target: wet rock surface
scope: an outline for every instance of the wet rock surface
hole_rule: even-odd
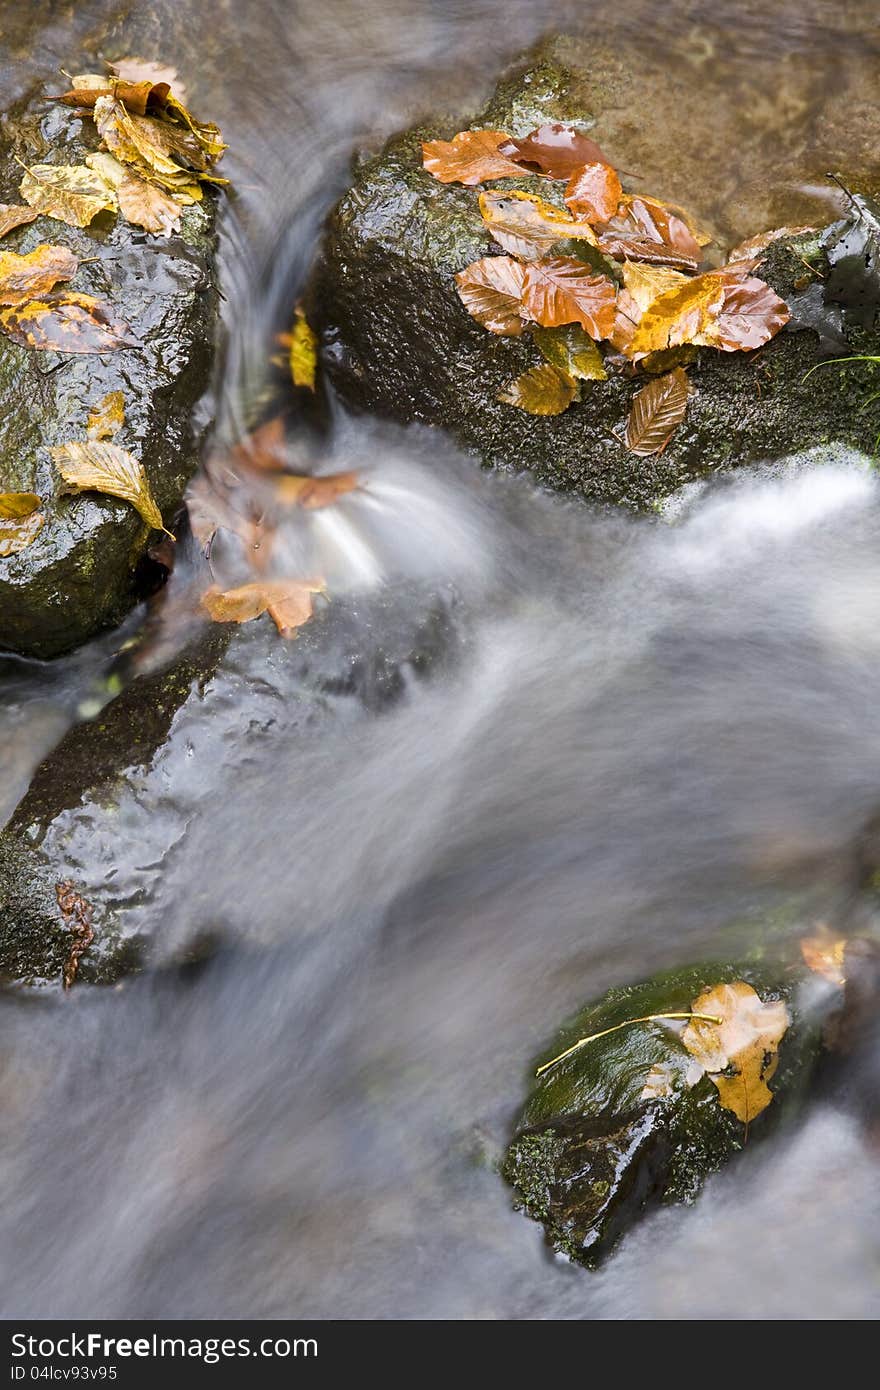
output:
[[[770,1084],[774,1101],[746,1127],[731,1111],[722,1107],[713,1081],[697,1067],[680,1038],[681,1023],[635,1023],[585,1045],[538,1078],[524,1109],[501,1169],[517,1193],[517,1204],[530,1216],[543,1223],[551,1246],[589,1267],[599,1263],[626,1231],[653,1205],[694,1201],[706,1179],[796,1111],[805,1094],[821,1044],[817,1014],[805,1008],[806,972],[800,967],[706,965],[659,976],[643,985],[613,989],[577,1017],[539,1062],[546,1062],[577,1040],[637,1017],[688,1010],[704,988],[723,982],[746,981],[764,1000],[784,1000],[792,1019],[779,1047],[779,1066]]]
[[[28,984],[57,982],[70,952],[70,934],[57,903],[56,885],[69,881],[91,906],[95,939],[79,962],[78,982],[107,983],[156,956],[179,959],[202,952],[204,939],[222,928],[212,911],[202,921],[195,906],[174,940],[162,940],[166,903],[162,883],[170,862],[189,852],[189,835],[202,807],[232,796],[257,751],[273,740],[312,742],[330,720],[340,722],[369,710],[378,714],[405,696],[409,686],[453,662],[463,637],[449,594],[415,594],[409,589],[333,605],[291,642],[282,642],[268,619],[238,629],[231,625],[211,627],[165,670],[137,677],[93,719],[76,724],[37,768],[29,788],[0,834],[0,980]]]
[[[707,129],[693,108],[708,98],[700,88],[576,40],[555,39],[541,46],[526,66],[504,81],[478,116],[452,118],[402,134],[357,169],[354,185],[332,213],[311,291],[311,315],[321,331],[324,361],[330,384],[349,405],[400,420],[440,425],[490,465],[530,470],[542,483],[600,501],[646,508],[688,480],[739,464],[776,457],[814,444],[840,442],[871,449],[878,425],[871,410],[862,410],[874,387],[870,368],[818,372],[805,382],[805,375],[830,349],[815,331],[785,331],[756,354],[728,354],[702,349],[689,374],[695,389],[685,420],[661,454],[637,459],[616,439],[640,382],[617,376],[589,385],[563,415],[537,419],[496,399],[512,378],[543,360],[530,339],[492,336],[468,315],[455,292],[454,274],[495,249],[479,216],[477,190],[439,183],[422,169],[421,142],[471,125],[503,128],[518,136],[549,119],[583,124],[620,169],[638,171],[638,188],[680,202],[725,245],[783,222],[827,223],[829,203],[794,193],[781,198],[779,187],[796,188],[795,177],[821,179],[834,157],[824,149],[809,156],[826,162],[815,171],[791,150],[773,185],[758,178],[732,187],[743,150],[697,148]],[[772,246],[759,272],[784,299],[820,285],[829,268],[817,237],[798,237]],[[860,324],[846,324],[835,353],[878,351],[878,334]],[[558,197],[561,186],[523,177],[506,185]],[[681,132],[675,151],[658,148],[651,131],[663,128]],[[870,192],[877,169],[868,163],[851,177]],[[656,122],[635,121],[633,110],[655,112]],[[752,152],[759,167],[768,161],[757,144]]]
[[[23,551],[0,560],[0,647],[45,659],[75,647],[96,630],[117,623],[137,599],[137,567],[149,544],[149,531],[131,505],[98,494],[64,495],[49,453],[50,446],[85,438],[87,417],[109,391],[122,391],[126,420],[115,441],[140,459],[167,526],[171,526],[186,484],[196,468],[202,423],[193,423],[193,409],[208,383],[216,335],[218,298],[214,263],[215,193],[209,192],[201,203],[184,211],[180,233],[166,239],[148,234],[110,213],[102,213],[84,230],[44,216],[3,238],[3,250],[26,253],[45,241],[69,247],[82,262],[70,287],[106,302],[129,325],[135,346],[103,354],[65,355],[22,347],[0,334],[0,490],[36,492],[47,520],[35,541]],[[19,202],[20,161],[79,164],[98,145],[93,123],[69,108],[47,104],[40,85],[5,113],[0,124],[0,202]]]

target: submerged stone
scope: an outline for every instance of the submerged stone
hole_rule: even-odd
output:
[[[691,1202],[709,1176],[795,1111],[805,1092],[820,1045],[816,1010],[804,1008],[804,968],[709,965],[668,973],[638,986],[613,989],[578,1015],[537,1064],[543,1064],[583,1037],[587,1037],[633,1018],[688,1011],[704,988],[740,980],[752,986],[763,1001],[784,1000],[792,1020],[779,1045],[778,1069],[769,1081],[774,1100],[746,1126],[731,1110],[722,1107],[715,1084],[695,1063],[680,1037],[683,1022],[633,1023],[586,1044],[539,1076],[528,1099],[503,1164],[504,1175],[516,1190],[518,1205],[531,1217],[543,1223],[551,1246],[581,1263],[594,1266],[641,1215],[659,1203]]]
[[[105,301],[129,327],[135,345],[100,354],[57,354],[19,345],[0,332],[0,490],[38,493],[46,520],[35,540],[25,549],[0,560],[0,647],[45,659],[75,647],[100,628],[116,624],[137,600],[137,568],[149,544],[150,531],[131,505],[94,492],[66,496],[48,450],[53,446],[86,438],[87,417],[109,392],[122,391],[126,421],[114,440],[141,460],[154,497],[169,528],[197,462],[199,430],[192,425],[193,409],[208,382],[217,327],[218,300],[214,260],[216,194],[207,192],[202,202],[183,211],[180,233],[166,238],[150,235],[109,212],[102,212],[83,230],[44,216],[4,237],[2,250],[24,254],[45,241],[69,248],[81,261],[70,288]],[[22,163],[81,163],[99,142],[88,114],[47,104],[39,92],[7,111],[0,124],[0,202],[17,203]]]
[[[499,337],[488,332],[465,311],[456,291],[454,274],[499,248],[491,241],[479,213],[477,189],[438,182],[422,168],[422,140],[451,137],[457,128],[491,126],[521,137],[541,122],[563,120],[584,127],[620,169],[639,171],[638,188],[685,204],[696,219],[718,227],[718,241],[728,245],[780,223],[803,223],[816,207],[782,206],[752,184],[731,197],[729,168],[739,155],[705,119],[705,80],[686,82],[668,68],[658,73],[644,57],[630,66],[618,55],[574,39],[554,39],[541,46],[526,66],[501,82],[489,104],[478,114],[413,130],[392,138],[380,153],[358,165],[353,186],[331,214],[311,289],[310,316],[320,331],[326,377],[340,397],[355,409],[442,427],[489,465],[529,471],[544,484],[602,502],[647,508],[689,480],[731,466],[778,457],[821,443],[845,443],[871,451],[878,426],[874,411],[862,409],[877,386],[870,366],[805,374],[828,352],[818,331],[784,331],[756,354],[700,349],[688,372],[694,388],[685,419],[660,454],[635,458],[619,440],[634,393],[645,381],[618,374],[584,384],[580,399],[558,416],[534,417],[497,399],[516,376],[544,361],[530,337]],[[769,248],[759,274],[785,299],[822,284],[828,260],[817,236],[785,238]],[[880,351],[880,337],[873,329],[848,323],[836,353]],[[490,185],[536,192],[560,205],[564,185],[527,177]],[[817,172],[799,168],[793,155],[783,171],[791,186],[824,176],[827,160]],[[650,122],[632,118],[635,110],[655,113]]]

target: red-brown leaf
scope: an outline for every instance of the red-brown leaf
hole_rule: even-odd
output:
[[[572,212],[591,222],[606,223],[614,216],[622,196],[622,187],[616,171],[608,164],[597,160],[576,171],[569,180],[565,195],[565,202]]]
[[[607,163],[606,157],[597,144],[579,131],[561,123],[544,124],[522,139],[509,138],[499,146],[500,153],[514,160],[516,164],[554,179],[569,179],[574,172],[585,165],[597,162]]]
[[[455,276],[459,296],[469,313],[489,331],[502,336],[519,336],[523,329],[523,320],[520,313],[523,289],[524,267],[518,260],[508,256],[485,257],[472,264]]]
[[[637,456],[647,456],[661,452],[673,432],[685,417],[690,387],[687,376],[681,367],[665,375],[654,379],[634,396],[626,426],[625,442],[628,449]]]
[[[603,276],[594,274],[584,262],[566,256],[530,261],[525,270],[523,296],[524,308],[529,317],[542,326],[553,327],[568,323],[579,323],[594,340],[606,338],[614,326],[616,289],[612,282]]]
[[[761,346],[775,336],[789,320],[790,312],[785,302],[763,281],[756,277],[733,277],[720,272],[718,278],[724,282],[724,297],[719,313],[706,327],[697,341],[724,351],[749,351]]]
[[[499,152],[499,148],[508,138],[505,132],[488,129],[464,131],[456,134],[451,142],[439,140],[423,143],[423,167],[442,183],[460,183],[471,187],[487,180],[522,175],[519,166]]]

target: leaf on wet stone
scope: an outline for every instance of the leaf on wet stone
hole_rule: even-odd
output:
[[[624,260],[623,265],[623,288],[618,296],[615,308],[615,322],[608,338],[618,351],[627,352],[643,315],[661,295],[676,289],[689,282],[689,278],[667,267],[650,265]]]
[[[609,163],[597,144],[579,130],[563,123],[547,123],[537,128],[521,139],[509,137],[501,146],[501,153],[523,168],[544,174],[553,179],[568,179],[579,169],[594,162]]]
[[[297,305],[290,335],[289,364],[291,377],[295,386],[315,392],[318,355],[318,341],[315,333],[308,323],[304,310]]]
[[[118,446],[107,442],[89,441],[68,443],[51,449],[50,453],[68,489],[75,492],[96,491],[119,498],[131,504],[151,528],[165,530],[161,514],[153,498],[143,466],[132,454]]]
[[[723,285],[722,303],[716,314],[709,316],[701,331],[690,340],[725,351],[749,351],[761,346],[775,336],[791,317],[787,304],[763,281],[756,277],[726,275],[722,270],[714,275]]]
[[[22,225],[30,223],[40,215],[38,209],[28,206],[4,204],[0,202],[0,238],[4,237],[7,233]]]
[[[493,190],[480,193],[479,204],[482,217],[491,235],[506,251],[524,260],[534,259],[546,253],[562,238],[577,238],[596,244],[596,234],[587,222],[576,220],[547,201],[533,195],[514,190]]]
[[[570,178],[565,191],[565,203],[572,213],[591,222],[605,223],[614,216],[622,196],[622,187],[617,173],[610,165],[597,161],[575,171]]]
[[[625,351],[630,357],[657,351],[700,340],[700,335],[720,310],[725,298],[724,286],[717,276],[706,275],[684,281],[654,299],[640,319],[637,329]]]
[[[78,258],[67,247],[43,242],[29,253],[22,255],[6,251],[0,251],[0,305],[6,306],[20,304],[31,299],[43,297],[51,291],[59,281],[72,279],[78,267]]]
[[[600,229],[599,246],[614,258],[668,265],[686,270],[696,270],[701,256],[700,240],[684,220],[658,200],[646,197],[624,194],[618,212]]]
[[[112,439],[124,423],[124,399],[122,391],[116,390],[106,394],[96,408],[88,414],[87,433],[89,439],[101,441]]]
[[[576,380],[606,380],[607,376],[601,352],[595,343],[578,324],[569,324],[554,328],[531,327],[531,336],[539,350],[549,363],[565,374]]]
[[[5,558],[27,548],[34,540],[45,522],[45,517],[39,510],[42,501],[36,494],[23,492],[21,493],[0,493],[0,558]]]
[[[507,386],[497,397],[500,402],[514,406],[530,414],[538,416],[550,416],[561,414],[571,404],[577,393],[577,384],[572,378],[548,362],[527,370]]]
[[[800,940],[800,947],[803,960],[809,969],[831,983],[840,987],[847,983],[844,970],[847,939],[835,936],[828,928],[823,927],[813,934]]]
[[[131,330],[124,321],[114,316],[109,306],[94,297],[72,291],[65,291],[17,305],[0,308],[0,327],[13,341],[34,349],[73,354],[99,354],[137,345],[127,336]]]
[[[161,188],[149,182],[104,151],[86,156],[86,164],[94,170],[114,189],[120,214],[131,224],[157,234],[168,235],[179,230],[182,203]]]
[[[519,336],[524,326],[520,311],[524,276],[524,268],[518,260],[508,256],[490,256],[474,262],[455,276],[459,296],[468,312],[489,331],[502,336]]]
[[[721,1105],[732,1112],[747,1125],[769,1105],[774,1097],[767,1084],[778,1066],[778,1047],[791,1022],[787,1007],[782,1000],[763,1002],[753,988],[742,980],[729,984],[720,984],[704,991],[692,1004],[694,1012],[715,1014],[723,1021],[717,1024],[693,1018],[681,1033],[681,1042],[709,1075],[718,1092]]]
[[[111,74],[81,74],[71,77],[71,89],[52,99],[74,107],[93,108],[99,99],[106,96],[122,101],[132,114],[145,115],[149,98],[154,84],[143,80],[135,83]]]
[[[638,456],[647,456],[661,452],[674,431],[685,417],[690,389],[690,385],[685,371],[680,367],[665,375],[652,380],[634,396],[626,424],[625,443],[630,452]]]
[[[499,153],[499,146],[509,139],[504,131],[485,129],[459,132],[451,141],[436,140],[422,143],[423,167],[439,181],[445,183],[460,183],[470,187],[494,179],[522,175],[522,169],[510,159]]]
[[[181,125],[153,116],[140,117],[130,114],[122,103],[111,97],[100,97],[96,103],[94,113],[95,124],[106,147],[120,161],[133,167],[137,174],[173,192],[190,190],[192,184],[201,179],[220,183],[227,182],[207,172],[218,155],[212,152],[216,145],[225,150],[225,145],[211,134],[209,141],[204,131],[214,132],[216,128]]]
[[[550,328],[569,323],[577,323],[595,340],[607,338],[613,327],[615,314],[616,286],[604,276],[591,274],[583,263],[571,258],[546,258],[529,263],[526,267],[523,291],[524,312],[539,325]]]
[[[313,595],[326,593],[325,581],[318,579],[303,579],[254,582],[223,591],[216,584],[207,590],[200,601],[213,621],[242,623],[250,621],[268,612],[282,636],[291,636],[313,616]]]
[[[40,164],[28,167],[20,185],[20,192],[25,201],[40,213],[77,227],[86,227],[102,211],[116,212],[117,202],[113,189],[95,171],[86,165]]]
[[[133,84],[148,82],[153,86],[166,85],[174,90],[181,103],[187,100],[186,92],[179,79],[177,71],[172,67],[135,57],[127,57],[111,62],[110,67],[120,79]]]
[[[317,510],[332,504],[340,497],[349,493],[360,486],[360,474],[355,469],[334,474],[311,476],[287,474],[278,478],[275,484],[275,495],[281,504],[296,506],[306,510]]]

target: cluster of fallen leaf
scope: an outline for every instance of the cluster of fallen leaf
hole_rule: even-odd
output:
[[[762,347],[789,319],[788,306],[755,274],[762,250],[783,230],[755,238],[732,251],[725,266],[700,272],[702,248],[708,241],[692,228],[684,214],[651,197],[624,192],[619,176],[595,143],[574,128],[560,123],[543,125],[521,140],[497,130],[464,130],[451,140],[423,144],[423,167],[441,182],[470,185],[533,174],[566,186],[560,195],[566,210],[527,192],[492,188],[479,193],[479,207],[488,233],[506,254],[487,255],[455,275],[459,296],[470,314],[488,330],[500,336],[519,336],[528,328],[545,362],[523,373],[500,394],[501,400],[536,415],[557,415],[579,394],[580,382],[605,379],[609,365],[639,366],[666,374],[654,377],[634,399],[624,441],[634,454],[659,453],[686,412],[689,385],[684,366],[700,345],[732,353]]]

